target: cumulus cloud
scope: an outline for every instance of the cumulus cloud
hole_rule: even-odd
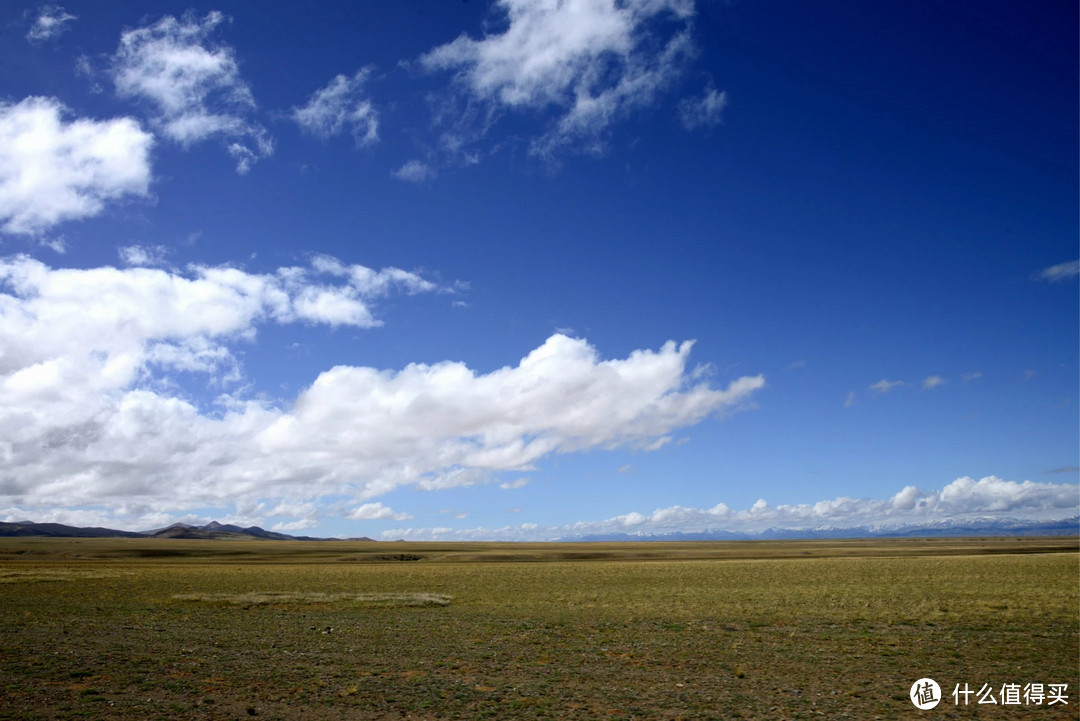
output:
[[[722,120],[722,114],[727,105],[727,96],[725,92],[719,92],[712,88],[708,88],[701,97],[687,98],[681,101],[679,105],[680,118],[684,127],[689,130],[721,124]]]
[[[1034,276],[1036,280],[1051,282],[1060,282],[1073,279],[1080,276],[1080,260],[1073,260],[1048,267],[1042,270]]]
[[[274,516],[298,510],[310,515],[307,482],[351,473],[340,458],[328,464],[297,456],[289,470],[272,470],[277,462],[260,451],[256,436],[283,416],[268,402],[224,396],[210,412],[181,396],[164,379],[172,370],[203,374],[223,383],[239,375],[230,344],[254,341],[259,324],[299,322],[370,327],[378,325],[371,303],[393,291],[418,292],[436,287],[416,275],[392,268],[379,271],[320,258],[322,267],[333,266],[338,275],[314,268],[283,268],[272,274],[255,274],[228,267],[193,267],[185,274],[148,268],[68,270],[52,269],[35,260],[22,256],[0,260],[0,477],[0,505],[21,509],[15,515],[48,518],[65,508],[75,512],[96,506],[96,524],[107,521],[133,528],[153,527],[163,516],[197,507],[235,506],[243,517]]]
[[[400,168],[392,173],[393,177],[402,180],[415,183],[422,183],[435,177],[435,170],[429,165],[419,160],[414,159],[407,162]]]
[[[351,459],[351,466],[368,479],[360,492],[374,496],[404,482],[432,489],[475,484],[494,471],[525,470],[550,453],[635,445],[664,435],[667,430],[697,422],[709,414],[740,408],[765,381],[759,376],[741,378],[722,391],[701,384],[687,387],[684,369],[691,344],[666,343],[659,352],[639,351],[624,360],[602,361],[587,341],[554,335],[514,366],[479,375],[460,363],[414,364],[396,372],[341,366],[322,373],[297,400],[293,411],[264,430],[256,439],[266,453],[284,457],[300,454]]]
[[[1006,481],[993,475],[978,480],[968,477],[959,478],[939,490],[924,491],[914,486],[906,486],[888,499],[874,499],[842,497],[810,504],[789,504],[773,505],[761,498],[747,509],[736,510],[723,503],[705,509],[677,506],[657,509],[650,513],[632,512],[599,521],[583,521],[566,526],[548,527],[526,524],[495,529],[401,528],[386,531],[383,536],[416,540],[551,540],[585,535],[695,533],[722,531],[737,533],[756,533],[772,528],[795,530],[862,526],[881,530],[910,524],[980,517],[1051,519],[1070,517],[1080,511],[1080,485]]]
[[[55,98],[29,97],[16,104],[0,103],[0,230],[11,234],[38,235],[64,221],[88,218],[100,214],[108,202],[115,202],[129,196],[146,196],[151,179],[150,156],[153,138],[132,118],[120,118],[103,121],[84,119],[64,120],[69,110]]]
[[[363,87],[371,75],[371,68],[362,68],[350,78],[339,74],[326,86],[316,91],[303,108],[293,108],[292,118],[303,130],[323,139],[337,135],[347,129],[351,132],[359,148],[377,143],[379,122],[378,114],[370,100],[362,95]]]
[[[247,117],[256,108],[253,95],[241,76],[232,48],[212,42],[211,37],[216,27],[227,19],[222,13],[214,11],[200,20],[190,15],[180,20],[167,15],[155,24],[124,32],[112,61],[111,74],[118,96],[147,101],[153,107],[152,123],[166,138],[186,146],[212,138],[220,139],[236,162],[238,173],[247,172],[255,161],[272,153],[273,145],[269,135],[263,127]]]
[[[46,5],[40,8],[36,19],[26,35],[27,40],[34,44],[57,37],[67,29],[64,25],[77,19],[77,16],[67,13],[62,6]]]
[[[252,274],[236,268],[194,266],[185,274],[141,267],[130,268],[54,269],[24,255],[0,260],[0,286],[9,291],[0,295],[0,370],[3,388],[25,394],[66,378],[72,383],[72,392],[119,390],[132,386],[154,365],[212,372],[221,364],[233,364],[225,341],[253,337],[259,322],[302,322],[374,328],[382,323],[374,316],[372,303],[398,288],[413,293],[437,288],[417,275],[393,267],[377,271],[358,265],[347,266],[336,261],[333,274],[325,269],[332,259],[321,258],[309,268],[285,267],[272,274]],[[127,254],[137,260],[147,252],[129,248]]]
[[[693,0],[569,0],[561,3],[544,0],[501,0],[496,4],[507,22],[504,30],[477,40],[464,35],[421,56],[420,64],[430,71],[454,71],[457,84],[470,97],[494,109],[529,110],[557,109],[559,116],[553,126],[532,144],[531,152],[544,155],[575,141],[594,143],[599,133],[630,111],[654,103],[660,91],[670,84],[694,50],[689,30],[694,12]],[[656,32],[661,26],[668,31],[664,40]]]
[[[261,324],[300,322],[368,328],[379,324],[370,304],[391,292],[435,292],[441,288],[419,276],[393,268],[378,271],[319,255],[309,265],[260,275],[229,267],[192,267],[183,273],[151,268],[54,269],[23,256],[0,260],[0,508],[37,519],[54,509],[100,509],[112,526],[146,528],[147,518],[197,509],[235,507],[237,517],[293,522],[290,511],[309,519],[314,506],[331,515],[382,513],[371,500],[405,484],[425,491],[490,482],[496,473],[528,470],[550,453],[649,446],[673,430],[746,407],[765,379],[747,375],[720,389],[695,380],[686,366],[692,343],[667,343],[658,350],[637,350],[625,359],[605,360],[584,340],[554,335],[514,365],[481,374],[461,363],[411,364],[396,371],[340,364],[321,373],[290,405],[228,393],[207,409],[160,380],[172,371],[188,371],[221,382],[238,373],[233,344],[254,343]]]
[[[883,379],[869,386],[870,389],[882,394],[890,391],[898,387],[905,385],[903,381],[891,381],[887,379]]]
[[[932,389],[946,384],[946,379],[939,375],[934,375],[926,377],[922,382],[922,387],[925,389]]]

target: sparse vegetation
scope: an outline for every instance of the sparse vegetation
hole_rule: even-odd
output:
[[[908,718],[918,713],[907,698],[912,681],[930,675],[949,693],[955,683],[1069,683],[1069,707],[954,707],[950,698],[932,713],[942,718],[1075,718],[1080,699],[1077,674],[1080,570],[1076,538],[690,544],[281,544],[198,541],[6,539],[0,546],[0,579],[20,579],[0,585],[0,717],[35,719],[157,719],[627,718]],[[399,553],[422,557],[408,564],[392,560]],[[182,555],[152,555],[172,547]]]
[[[206,602],[222,605],[270,605],[289,606],[299,604],[331,604],[337,606],[398,607],[445,606],[450,603],[451,597],[443,594],[423,593],[334,593],[312,592],[248,592],[244,593],[201,593],[177,594],[173,598],[182,601]]]

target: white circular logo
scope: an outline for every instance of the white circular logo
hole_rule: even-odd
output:
[[[918,680],[912,685],[909,696],[914,705],[921,710],[927,710],[935,708],[941,700],[941,691],[939,686],[933,679],[927,678],[923,678]]]

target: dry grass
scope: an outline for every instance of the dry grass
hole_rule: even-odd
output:
[[[379,607],[404,607],[447,606],[453,598],[445,594],[423,593],[335,593],[313,592],[247,592],[245,593],[202,593],[176,594],[172,598],[182,601],[206,602],[214,604],[242,606],[265,605],[281,605],[328,604],[340,606]]]
[[[61,567],[32,567],[30,568],[14,568],[0,569],[0,584],[20,583],[84,581],[94,579],[111,578],[124,575],[131,575],[131,572],[111,569]]]
[[[125,543],[0,543],[0,551],[20,559],[0,563],[0,575],[76,579],[79,583],[0,583],[0,719],[518,719],[912,718],[918,713],[906,696],[913,680],[929,675],[949,693],[956,683],[1069,683],[1069,707],[958,707],[949,701],[932,712],[935,718],[1075,719],[1080,696],[1077,674],[1080,571],[1075,539],[906,541],[892,543],[556,545],[296,544],[296,558],[277,544],[216,542],[171,546],[187,555],[150,557],[163,547]]]

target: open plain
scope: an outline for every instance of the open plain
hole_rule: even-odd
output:
[[[1077,718],[1078,692],[1080,557],[1077,538],[924,539],[626,544],[477,544],[4,538],[0,545],[0,719],[502,719],[965,718],[1012,719]],[[1001,703],[1003,684],[1067,684],[1066,703]],[[916,710],[908,696],[912,682],[927,676],[940,683],[943,699],[933,711]],[[989,685],[998,704],[956,703],[952,690],[965,685],[974,691]]]

